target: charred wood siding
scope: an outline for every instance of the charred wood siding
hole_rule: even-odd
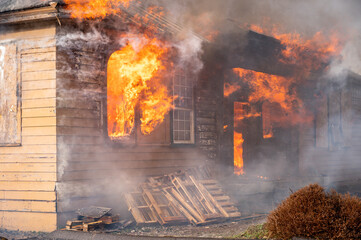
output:
[[[64,215],[86,204],[96,204],[105,205],[117,209],[121,208],[119,204],[121,197],[121,193],[131,186],[133,181],[140,180],[147,176],[163,174],[201,164],[206,159],[194,146],[180,147],[172,146],[169,138],[170,132],[170,118],[166,117],[168,133],[168,143],[150,144],[154,142],[140,139],[137,145],[128,146],[112,142],[107,135],[106,125],[107,93],[106,78],[107,60],[111,53],[118,50],[119,46],[114,47],[112,42],[91,41],[90,39],[76,39],[64,44],[64,39],[76,35],[85,35],[92,30],[73,25],[71,21],[63,21],[63,26],[58,28],[57,60],[57,109],[56,113],[57,119],[57,142],[59,181],[58,209],[60,226],[65,219]]]
[[[300,147],[299,151],[300,157],[300,169],[304,171],[308,174],[329,176],[331,180],[345,180],[358,178],[361,167],[361,161],[359,157],[361,153],[360,146],[361,136],[360,131],[361,121],[360,123],[361,115],[360,109],[361,101],[361,78],[355,74],[349,73],[343,86],[336,86],[331,87],[327,96],[323,98],[318,107],[314,126],[307,126],[300,130]]]
[[[2,31],[0,35],[0,41],[4,42],[11,41],[17,45],[19,57],[19,70],[21,90],[21,103],[22,107],[21,146],[9,147],[0,147],[0,228],[28,231],[51,231],[56,229],[56,199],[55,188],[57,173],[56,158],[56,122],[55,118],[56,80],[55,60],[56,56],[55,39],[55,24],[49,23],[35,26],[31,25],[26,27],[20,26],[13,28],[9,27],[7,31]]]

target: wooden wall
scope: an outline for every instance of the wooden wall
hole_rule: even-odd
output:
[[[361,140],[361,112],[360,108],[361,104],[361,77],[350,73],[344,81],[342,86],[328,86],[329,90],[327,94],[322,98],[315,113],[315,118],[314,125],[305,126],[300,129],[299,149],[300,163],[300,170],[305,175],[321,175],[325,176],[332,181],[340,181],[360,178],[361,162],[360,158],[361,152],[360,144]]]
[[[0,147],[0,228],[25,231],[51,231],[56,229],[57,222],[56,213],[56,198],[55,189],[57,177],[56,136],[56,72],[55,23],[50,22],[46,24],[38,23],[33,25],[8,27],[0,32],[0,41],[12,41],[16,43],[19,60],[18,68],[21,86],[21,103],[22,107],[21,120],[21,146],[9,147]]]
[[[57,148],[58,155],[60,187],[58,193],[58,211],[63,214],[59,215],[60,226],[66,219],[67,215],[78,208],[96,204],[117,209],[125,207],[121,201],[122,193],[135,186],[136,182],[142,180],[147,176],[163,174],[202,164],[207,159],[196,146],[172,146],[169,140],[170,128],[170,115],[166,116],[165,122],[154,131],[167,129],[167,134],[168,143],[159,144],[141,138],[136,145],[128,146],[112,142],[107,138],[106,123],[106,77],[107,59],[116,48],[112,49],[112,42],[98,39],[93,35],[94,29],[76,25],[70,22],[63,22],[62,28],[58,28],[58,38],[65,38],[78,34],[79,38],[73,40],[76,44],[62,44],[63,40],[58,43],[57,67],[58,71],[57,80],[57,139],[58,143]],[[83,33],[89,37],[88,42],[80,37]]]

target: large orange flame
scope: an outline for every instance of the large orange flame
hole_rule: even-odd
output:
[[[344,42],[343,38],[336,32],[326,35],[320,31],[315,34],[310,38],[307,38],[298,33],[283,33],[280,26],[273,25],[264,29],[258,25],[250,25],[250,29],[259,33],[269,35],[279,40],[284,47],[280,60],[286,63],[294,64],[303,69],[303,74],[307,74],[310,72],[319,70],[330,62],[332,58],[337,57],[341,52]]]
[[[71,17],[76,18],[82,19],[86,18],[88,19],[101,18],[105,18],[106,16],[120,12],[121,10],[120,6],[127,7],[132,0],[63,0],[68,5],[67,8],[71,13]]]
[[[243,151],[243,143],[244,141],[242,133],[240,133],[236,131],[234,131],[234,173],[238,175],[240,175],[244,174]]]
[[[167,48],[162,45],[158,40],[154,39],[149,41],[137,51],[129,44],[112,54],[108,63],[108,86],[108,99],[107,104],[108,108],[108,135],[112,138],[120,138],[131,135],[135,125],[135,113],[137,108],[141,115],[140,119],[141,123],[140,125],[142,134],[149,134],[163,121],[165,116],[172,107],[173,97],[169,95],[168,90],[159,73],[164,69],[162,58],[167,52]]]
[[[235,67],[234,72],[240,77],[241,81],[247,82],[250,86],[251,92],[248,99],[250,103],[262,102],[266,101],[279,104],[284,114],[285,115],[278,115],[277,118],[272,118],[272,120],[276,120],[284,125],[294,125],[300,123],[306,123],[312,120],[309,113],[305,108],[302,100],[298,96],[297,91],[292,87],[295,83],[296,79],[273,75]]]

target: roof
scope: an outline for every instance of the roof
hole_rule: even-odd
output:
[[[0,0],[0,13],[3,12],[15,11],[20,10],[35,8],[39,7],[48,6],[49,4],[49,2],[59,2],[56,0]]]

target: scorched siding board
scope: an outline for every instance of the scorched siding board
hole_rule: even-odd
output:
[[[51,231],[56,229],[56,201],[55,186],[57,174],[56,159],[56,122],[55,118],[56,102],[56,73],[55,60],[56,56],[55,35],[55,22],[33,25],[10,27],[0,33],[0,41],[10,41],[16,43],[19,56],[19,74],[21,90],[21,131],[22,145],[17,147],[0,147],[0,228],[28,231]]]

